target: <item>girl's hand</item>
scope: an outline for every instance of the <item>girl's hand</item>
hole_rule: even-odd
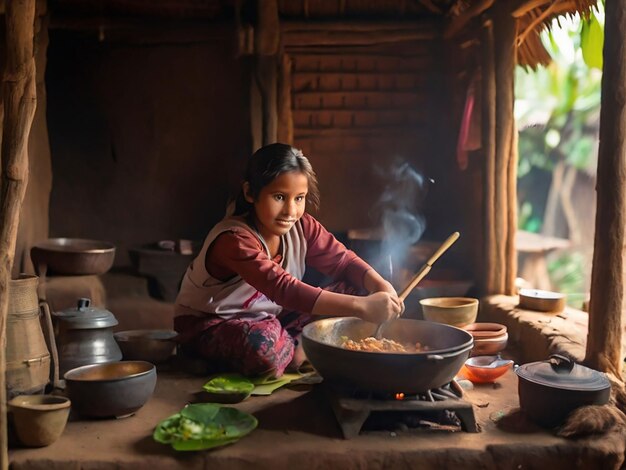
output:
[[[376,292],[365,297],[360,298],[362,303],[360,318],[373,323],[382,323],[394,319],[402,312],[404,307],[394,290],[393,294],[386,292]]]

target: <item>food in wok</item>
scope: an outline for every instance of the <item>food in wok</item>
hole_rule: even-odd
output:
[[[408,353],[414,353],[428,350],[429,349],[418,342],[413,344],[409,343],[403,344],[393,340],[385,338],[377,339],[373,337],[369,337],[356,341],[344,337],[342,347],[349,350],[372,352]]]

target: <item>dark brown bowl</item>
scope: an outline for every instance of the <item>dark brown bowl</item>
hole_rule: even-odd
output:
[[[93,275],[104,274],[112,267],[115,256],[115,245],[104,241],[73,238],[51,238],[32,247],[31,256],[33,262],[38,271],[45,269],[54,273],[69,275]]]
[[[147,330],[129,330],[114,333],[114,337],[122,352],[124,360],[138,360],[147,361],[156,364],[166,361],[173,354],[176,347],[176,342],[174,339],[178,334],[172,330]]]
[[[154,391],[157,376],[155,366],[149,362],[141,361],[122,361],[110,363],[87,365],[76,368],[66,372],[64,376],[68,394],[72,402],[72,407],[82,415],[92,417],[123,417],[132,415],[146,403]]]

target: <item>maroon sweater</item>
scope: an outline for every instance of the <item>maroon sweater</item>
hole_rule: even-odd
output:
[[[207,270],[213,277],[225,281],[237,275],[277,304],[288,310],[295,310],[310,314],[322,289],[307,284],[292,276],[281,267],[280,255],[273,259],[269,259],[257,237],[251,232],[241,230],[236,232],[224,232],[215,241],[207,252],[205,263]],[[305,213],[301,219],[307,248],[305,263],[337,281],[346,281],[358,288],[364,288],[363,281],[365,272],[372,268],[354,253],[337,240],[313,217]]]

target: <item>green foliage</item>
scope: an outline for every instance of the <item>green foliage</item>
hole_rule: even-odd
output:
[[[515,91],[515,113],[519,134],[519,156],[518,177],[521,181],[543,172],[552,172],[558,162],[585,172],[595,165],[597,134],[599,120],[603,38],[604,9],[602,1],[596,11],[591,13],[588,18],[561,18],[542,34],[543,43],[553,59],[552,63],[535,71],[528,71],[520,67],[516,70]],[[567,302],[580,308],[583,297],[585,279],[584,274],[586,268],[583,254],[573,252],[554,258],[548,266],[552,283],[559,291],[569,294]],[[544,223],[543,219],[544,209],[535,192],[532,201],[519,199],[519,228],[531,232],[540,232]]]
[[[521,205],[518,215],[518,224],[520,229],[530,232],[536,233],[540,232],[542,224],[542,220],[533,213],[533,207],[531,203],[525,200]]]
[[[581,46],[583,58],[588,67],[602,70],[603,62],[603,54],[604,32],[602,26],[594,13],[591,13],[590,18],[586,21],[582,21],[581,40]]]
[[[581,253],[575,252],[570,253],[565,253],[552,259],[548,264],[548,270],[552,284],[558,287],[559,292],[567,294],[567,303],[573,307],[580,308],[585,297],[585,281],[584,274],[586,266],[584,257]]]

